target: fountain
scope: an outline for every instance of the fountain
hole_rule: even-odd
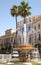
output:
[[[27,59],[27,55],[28,51],[36,49],[31,45],[29,43],[29,35],[33,33],[29,33],[27,29],[26,31],[26,24],[25,22],[23,27],[22,25],[21,27],[25,28],[21,30],[18,30],[18,37],[16,38],[18,38],[20,42],[18,48],[14,48],[14,50],[16,50],[20,52],[19,55],[20,62],[21,61],[26,61]],[[30,60],[30,55],[29,57],[29,62]],[[25,38],[28,37],[27,39]],[[29,23],[28,22],[28,24],[29,24]],[[19,33],[20,33],[20,34],[19,35]]]
[[[18,38],[19,42],[17,42],[19,44],[17,48],[14,48],[14,50],[16,50],[19,51],[20,53],[19,53],[19,59],[20,61],[26,61],[29,58],[29,62],[30,62],[30,55],[28,55],[28,57],[27,57],[27,54],[29,51],[36,50],[36,48],[34,48],[31,44],[29,44],[29,35],[30,35],[32,34],[35,33],[35,30],[31,26],[29,26],[29,22],[26,27],[26,23],[24,23],[24,25],[20,27],[23,27],[24,29],[21,28],[21,30],[18,30],[18,34],[17,35],[18,37],[17,38]],[[28,30],[25,30],[28,29]],[[31,25],[31,23],[30,24]],[[30,53],[29,54],[30,54]]]

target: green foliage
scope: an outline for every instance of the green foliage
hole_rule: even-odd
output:
[[[19,12],[22,17],[25,17],[31,15],[30,8],[31,10],[31,8],[27,2],[23,1],[22,1],[20,6],[19,7]]]
[[[11,9],[11,15],[14,16],[18,16],[18,6],[14,5],[13,6]]]
[[[1,45],[0,48],[1,50]]]
[[[30,8],[31,10],[31,8],[27,2],[23,1],[22,0],[21,5],[17,6],[18,5],[13,5],[13,7],[11,9],[11,14],[12,16],[16,16],[21,15],[19,16],[25,17],[31,15]]]
[[[41,48],[41,44],[40,43],[36,43],[38,44],[35,44],[36,49],[37,48]]]
[[[0,46],[0,50],[5,50],[5,46]]]

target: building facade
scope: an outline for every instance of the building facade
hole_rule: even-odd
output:
[[[1,36],[0,37],[0,45],[3,44],[4,46],[5,43],[9,43],[13,44],[15,42],[17,46],[20,45],[24,45],[22,44],[26,45],[30,44],[34,45],[38,42],[41,43],[41,15],[39,15],[35,16],[29,17],[25,19],[25,25],[24,23],[24,19],[18,22],[17,25],[17,41],[15,35],[16,35],[15,31],[11,30],[13,29],[8,29],[5,31],[5,35]]]
[[[40,16],[36,16],[36,18],[32,23],[32,27],[34,30],[34,32],[29,36],[33,36],[29,38],[31,38],[31,42],[32,44],[41,43],[41,14]]]
[[[12,44],[10,45],[14,44],[14,43],[15,31],[11,29],[8,29],[5,31],[5,35],[1,36],[0,37],[0,46],[2,44],[3,45],[8,44]]]
[[[38,43],[41,43],[41,15],[33,16],[25,19],[25,24],[26,24],[26,30],[24,26],[24,20],[22,20],[17,23],[17,31],[18,31],[18,34],[17,34],[18,36],[17,36],[18,37],[17,39],[18,39],[18,42],[20,46],[20,44],[23,45],[25,40],[26,40],[26,43],[25,43],[27,46],[28,44],[32,44],[35,45],[38,42]],[[24,36],[24,34],[26,33],[26,35]],[[26,32],[25,31],[26,31]],[[25,33],[24,33],[25,32]],[[25,37],[26,36],[26,37]]]

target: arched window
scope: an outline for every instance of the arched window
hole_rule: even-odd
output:
[[[40,37],[40,33],[39,36],[39,41],[41,38]]]
[[[34,28],[36,31],[36,26]]]
[[[31,36],[29,39],[29,43],[31,43]]]
[[[38,24],[38,29],[40,29],[40,24]]]

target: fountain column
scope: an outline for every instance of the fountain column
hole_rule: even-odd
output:
[[[24,45],[26,45],[26,24],[24,24],[24,34],[23,32],[24,36]]]

